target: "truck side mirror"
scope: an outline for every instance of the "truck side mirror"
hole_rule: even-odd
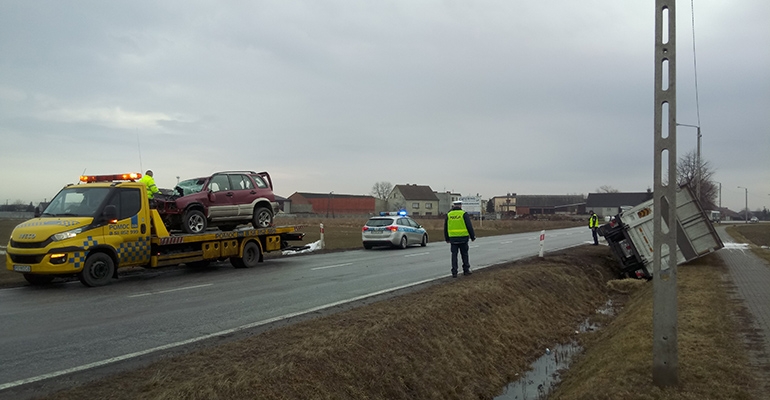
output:
[[[104,219],[110,223],[116,223],[117,221],[117,209],[115,205],[107,205],[104,209],[102,215]]]

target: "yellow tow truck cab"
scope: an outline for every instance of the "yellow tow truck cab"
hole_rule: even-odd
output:
[[[152,268],[182,264],[202,266],[214,261],[229,259],[235,268],[252,267],[263,260],[263,253],[290,248],[288,241],[301,240],[305,236],[292,226],[228,231],[213,230],[198,234],[169,234],[157,211],[151,207],[144,184],[139,181],[141,174],[129,174],[80,176],[80,183],[66,186],[54,197],[41,215],[16,226],[12,233],[6,251],[6,269],[21,273],[30,284],[37,285],[51,283],[56,277],[77,276],[85,286],[102,286],[118,276],[117,268],[132,267]]]

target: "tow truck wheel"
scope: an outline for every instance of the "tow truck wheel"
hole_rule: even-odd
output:
[[[101,286],[108,284],[113,276],[115,271],[115,266],[111,257],[104,253],[94,253],[87,258],[83,269],[78,275],[80,281],[83,284],[90,287]]]
[[[27,282],[34,286],[50,284],[55,278],[54,276],[46,275],[38,275],[25,273],[23,275]]]
[[[244,246],[242,258],[236,257],[232,257],[230,261],[232,265],[236,268],[250,268],[255,267],[258,265],[261,253],[260,247],[255,242],[251,241]]]
[[[207,227],[207,221],[205,215],[201,211],[197,210],[188,210],[184,215],[182,224],[184,231],[188,233],[193,234],[201,233],[205,231]]]
[[[253,227],[257,229],[270,227],[273,223],[273,216],[272,212],[268,209],[264,207],[257,207],[254,211],[252,222]]]

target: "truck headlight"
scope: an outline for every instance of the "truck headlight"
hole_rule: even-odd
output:
[[[82,232],[82,228],[77,228],[72,230],[55,234],[51,237],[53,241],[60,241],[65,240],[71,238],[73,238]]]

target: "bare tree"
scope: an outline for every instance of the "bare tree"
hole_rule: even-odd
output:
[[[700,179],[700,193],[695,193],[704,209],[716,209],[715,201],[718,196],[718,185],[712,179],[714,172],[708,161],[704,161],[702,156],[699,163],[696,151],[691,151],[681,156],[677,163],[677,184],[680,186],[689,185],[694,192],[697,186],[697,180]]]
[[[392,190],[394,186],[389,182],[385,181],[381,181],[375,183],[372,188],[371,193],[374,197],[382,199],[386,199]]]
[[[602,185],[597,189],[595,190],[599,193],[619,193],[619,190],[609,185]]]

